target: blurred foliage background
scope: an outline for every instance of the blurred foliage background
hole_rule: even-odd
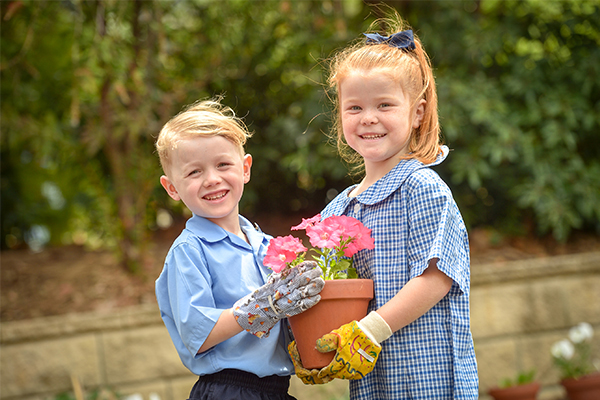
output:
[[[558,241],[567,241],[575,231],[600,233],[600,0],[562,1],[527,0],[519,1],[388,1],[385,8],[360,0],[291,1],[197,0],[147,1],[95,0],[29,1],[2,1],[0,5],[1,29],[1,242],[3,250],[27,246],[36,251],[47,245],[59,246],[72,244],[115,249],[128,270],[137,272],[151,233],[187,216],[182,204],[171,202],[159,183],[160,166],[152,145],[162,125],[185,105],[199,99],[224,94],[224,102],[241,115],[254,133],[246,148],[254,158],[252,179],[245,192],[240,212],[251,218],[264,213],[313,215],[352,181],[325,134],[332,118],[323,86],[326,60],[334,51],[361,35],[375,18],[385,16],[387,6],[397,9],[421,38],[432,59],[438,84],[440,117],[445,141],[454,152],[437,170],[450,185],[469,228],[490,227],[501,235],[551,235]]]

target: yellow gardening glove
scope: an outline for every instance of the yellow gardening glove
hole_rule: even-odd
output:
[[[301,361],[297,346],[295,340],[288,344],[288,351],[291,357],[295,370],[296,376],[301,379],[302,383],[309,385],[320,384],[324,384],[329,382],[335,378],[327,376],[319,377],[320,371],[316,369],[310,370],[304,368]]]
[[[325,335],[317,340],[317,350],[323,353],[332,351],[336,351],[333,361],[319,372],[318,377],[346,379],[361,379],[373,369],[381,350],[380,342],[388,338],[393,333],[384,319],[374,311],[359,322],[353,321]]]

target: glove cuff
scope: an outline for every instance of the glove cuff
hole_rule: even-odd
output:
[[[371,311],[367,316],[360,320],[357,324],[359,327],[369,338],[372,341],[377,345],[380,346],[380,343],[389,338],[393,333],[391,329],[387,323],[376,311]]]

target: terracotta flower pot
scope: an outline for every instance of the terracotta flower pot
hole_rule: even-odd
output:
[[[578,378],[568,378],[561,381],[562,386],[565,388],[569,400],[596,400],[600,399],[600,372],[591,374]]]
[[[504,388],[496,388],[489,390],[489,394],[496,400],[535,400],[538,392],[540,388],[540,383],[536,382]]]
[[[373,286],[373,281],[369,279],[346,279],[344,280],[328,280],[320,294],[322,299],[317,305],[302,313],[289,318],[290,325],[295,339],[303,366],[308,369],[319,369],[324,367],[332,361],[335,352],[321,353],[315,349],[317,339],[335,329],[354,320],[359,320],[366,316],[369,302],[374,297]]]

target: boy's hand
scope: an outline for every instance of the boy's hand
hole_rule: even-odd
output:
[[[373,370],[381,350],[380,342],[391,336],[392,332],[389,326],[377,312],[373,311],[359,322],[353,321],[338,328],[318,339],[316,346],[317,350],[324,353],[336,350],[334,358],[330,364],[321,370],[319,377],[326,375],[333,378],[346,379],[360,379]]]
[[[325,283],[322,277],[322,271],[314,261],[306,261],[291,269],[279,274],[272,274],[266,283],[255,291],[239,300],[234,304],[233,313],[237,322],[242,328],[258,337],[268,336],[270,330],[280,319],[295,315],[307,310],[320,301],[320,293]]]
[[[288,344],[288,353],[290,354],[293,364],[295,368],[295,373],[298,378],[305,384],[309,385],[320,384],[324,384],[329,382],[335,378],[329,376],[325,373],[322,374],[320,370],[315,369],[311,370],[305,369],[302,364],[295,340]]]

